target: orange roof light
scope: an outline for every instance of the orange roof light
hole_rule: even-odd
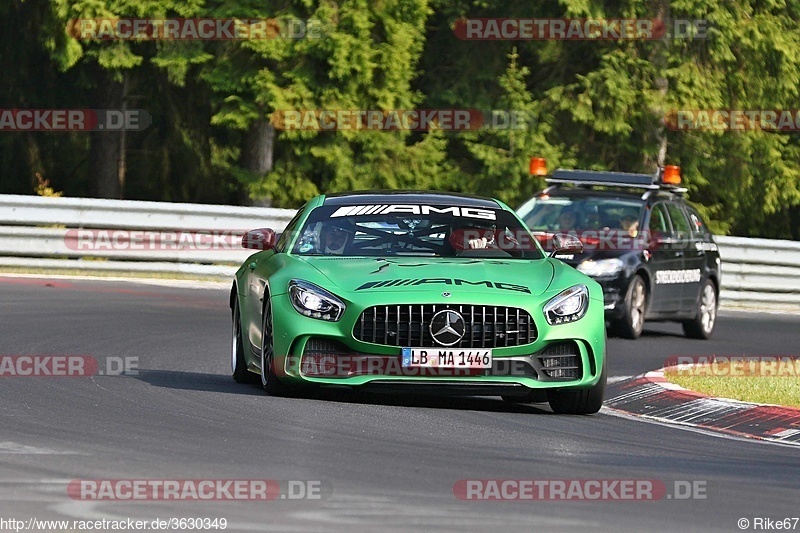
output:
[[[675,185],[681,185],[681,175],[679,166],[671,165],[665,165],[662,176],[662,183],[666,184]]]
[[[548,172],[547,173],[546,159],[539,157],[534,157],[530,159],[530,165],[529,169],[531,175],[538,176],[547,176]]]

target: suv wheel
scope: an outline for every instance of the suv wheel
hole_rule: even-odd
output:
[[[704,339],[709,339],[712,335],[715,327],[718,303],[715,284],[710,280],[706,280],[701,291],[696,316],[691,320],[682,322],[684,333],[691,338]]]
[[[647,294],[644,280],[639,275],[635,275],[632,280],[628,288],[624,303],[624,317],[612,323],[612,330],[623,338],[634,339],[638,338],[641,334],[643,329],[645,313],[647,306]]]

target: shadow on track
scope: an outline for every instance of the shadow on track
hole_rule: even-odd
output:
[[[228,375],[178,371],[158,370],[145,370],[139,369],[139,374],[132,377],[153,386],[181,390],[189,390],[205,392],[213,392],[233,394],[256,395],[262,394],[259,388],[236,384]]]
[[[545,404],[522,404],[503,401],[500,397],[488,396],[454,396],[417,393],[406,394],[348,390],[344,388],[311,388],[298,391],[294,397],[300,399],[329,402],[402,407],[463,410],[494,412],[552,414]]]
[[[519,404],[502,401],[499,397],[481,396],[451,396],[423,394],[402,394],[354,391],[346,388],[308,388],[299,390],[290,398],[279,398],[286,401],[301,400],[403,407],[466,410],[494,412],[552,414],[545,404]],[[264,394],[259,385],[244,385],[236,383],[228,375],[164,370],[140,370],[138,375],[132,377],[153,386],[172,389],[247,395],[248,396],[264,396],[265,401],[272,399]]]
[[[641,338],[678,338],[691,340],[686,335],[681,332],[671,332],[662,330],[644,329],[641,334]],[[631,342],[635,343],[638,339],[633,340],[609,334],[608,340]]]
[[[355,390],[344,388],[309,388],[299,390],[293,397],[308,400],[341,403],[419,408],[466,410],[490,412],[553,414],[546,404],[526,404],[503,401],[499,396],[471,396],[413,392],[406,393],[398,392],[386,392],[370,390]]]

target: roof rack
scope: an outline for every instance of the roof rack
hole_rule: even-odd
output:
[[[636,188],[647,190],[646,195],[652,191],[667,191],[678,194],[687,192],[686,188],[680,187],[681,179],[680,167],[673,165],[667,165],[659,168],[654,175],[603,171],[573,170],[557,169],[545,181],[552,185],[541,193],[545,194],[562,184],[570,184],[582,187],[597,186]],[[548,175],[546,162],[544,158],[534,156],[530,161],[530,175],[543,177]]]
[[[600,186],[645,189],[651,191],[664,190],[679,194],[685,193],[687,189],[663,181],[664,168],[660,168],[656,174],[643,174],[601,171],[573,170],[557,169],[545,181],[556,186],[563,184],[570,184],[582,187],[593,186]]]
[[[557,169],[552,174],[552,176],[546,179],[546,183],[558,183],[578,185],[621,186],[648,189],[658,189],[660,186],[654,183],[656,176],[645,174],[636,174],[616,172],[611,172]]]

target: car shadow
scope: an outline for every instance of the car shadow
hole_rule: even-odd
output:
[[[641,335],[643,337],[658,338],[669,337],[676,338],[680,338],[687,339],[686,335],[679,333],[665,331],[653,330],[644,329]]]
[[[647,329],[643,329],[640,337],[649,338],[678,338],[687,339],[686,335],[680,332],[673,332],[661,330]],[[636,339],[626,339],[620,336],[609,334],[607,339],[618,341],[626,341],[630,340],[635,343]]]
[[[233,381],[229,375],[165,370],[147,370],[139,369],[138,375],[128,376],[153,386],[181,390],[189,390],[205,392],[214,392],[230,394],[258,395],[262,393],[258,387],[239,384]]]
[[[370,391],[349,390],[345,388],[311,388],[299,390],[293,397],[307,400],[366,405],[394,406],[401,407],[461,410],[469,410],[489,412],[524,413],[553,414],[546,404],[526,404],[507,402],[498,397],[488,396],[437,395],[437,394],[416,392],[407,394],[393,392],[389,393]]]
[[[546,404],[523,404],[507,402],[498,397],[482,396],[452,396],[417,393],[406,394],[359,391],[346,388],[320,388],[299,388],[290,399],[371,405],[460,410],[469,410],[491,412],[553,414]],[[180,390],[186,390],[255,396],[266,396],[259,384],[241,384],[234,382],[229,375],[166,370],[152,370],[140,369],[137,375],[126,376],[143,382],[152,386]]]

